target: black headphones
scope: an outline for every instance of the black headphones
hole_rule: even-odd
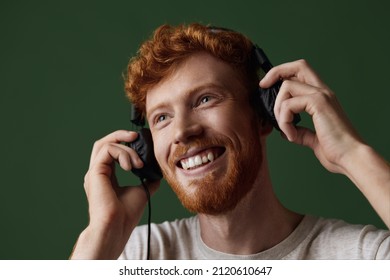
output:
[[[258,87],[258,89],[255,93],[254,100],[255,106],[259,106],[261,108],[256,108],[260,112],[261,116],[267,119],[276,129],[280,131],[274,112],[274,107],[277,95],[281,87],[282,81],[279,81],[269,88],[264,88]],[[252,42],[253,56],[256,61],[257,65],[265,72],[263,73],[268,73],[273,66],[263,50],[257,45]],[[222,27],[210,26],[209,28],[210,32],[216,33],[221,32],[235,32],[234,30]],[[293,123],[295,125],[301,120],[299,114],[294,114]]]
[[[145,128],[145,119],[141,112],[132,103],[131,110],[131,122],[142,129],[139,130],[139,136],[135,141],[126,144],[137,152],[144,163],[144,167],[140,169],[133,169],[133,173],[142,179],[157,180],[162,179],[162,174],[154,156],[152,136],[149,129]],[[255,106],[259,106],[260,111],[263,117],[265,117],[276,129],[280,131],[273,109],[275,104],[276,98],[281,86],[282,81],[278,81],[272,86],[266,89],[259,87],[255,93]],[[257,45],[252,43],[253,47],[253,56],[260,68],[266,73],[273,67],[270,61],[263,50]],[[210,26],[209,28],[210,32],[235,32],[231,29]],[[296,125],[300,120],[299,114],[294,114],[293,124]]]
[[[274,112],[274,107],[276,99],[282,83],[282,81],[275,82],[275,84],[268,88],[264,88],[258,87],[258,96],[260,99],[259,105],[262,107],[262,115],[267,118],[276,129],[280,131],[279,125],[278,124]],[[255,44],[253,44],[253,50],[255,59],[256,58],[257,62],[262,70],[266,73],[273,67],[270,61],[262,49]],[[300,122],[301,119],[299,114],[294,114],[293,120],[293,124],[296,125]]]
[[[138,132],[138,137],[135,141],[125,144],[135,150],[140,157],[144,164],[144,166],[140,169],[132,169],[132,171],[141,181],[147,196],[149,209],[148,223],[147,259],[150,259],[150,241],[151,231],[150,227],[151,219],[151,207],[150,194],[144,180],[153,181],[160,180],[163,176],[154,154],[153,142],[151,133],[149,129],[145,128],[145,119],[142,113],[132,104],[131,107],[131,115],[130,117],[131,123],[140,128]],[[255,108],[259,107],[260,114],[264,117],[278,130],[280,130],[273,110],[276,98],[281,86],[282,81],[279,81],[269,88],[265,89],[258,87],[258,90],[254,94]],[[266,73],[273,67],[270,61],[262,49],[255,44],[252,43],[253,47],[253,56],[261,69]],[[224,31],[233,32],[233,30],[217,27],[209,27],[210,32],[219,32]],[[295,126],[300,120],[300,116],[295,113],[293,121]]]

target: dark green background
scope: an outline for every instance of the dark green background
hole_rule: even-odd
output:
[[[88,222],[87,204],[83,189],[83,178],[88,166],[89,156],[94,141],[114,130],[130,128],[128,120],[128,105],[123,93],[122,73],[129,59],[154,28],[164,23],[176,24],[196,21],[223,26],[243,32],[264,48],[275,64],[302,58],[307,59],[325,81],[336,93],[350,118],[366,141],[386,158],[390,158],[389,108],[390,22],[388,1],[187,1],[2,1],[0,5],[0,118],[1,124],[0,259],[66,259],[78,235]],[[269,139],[269,154],[275,190],[285,205],[296,211],[329,217],[341,218],[354,223],[371,223],[379,227],[385,227],[365,199],[349,180],[342,176],[328,173],[317,161],[309,149],[285,142],[275,131]],[[157,222],[187,215],[168,187],[164,186],[153,199],[153,221]],[[121,183],[136,182],[130,174],[120,172]],[[303,123],[310,123],[305,116]]]

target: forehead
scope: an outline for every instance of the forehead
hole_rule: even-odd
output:
[[[177,67],[169,76],[165,78],[147,92],[146,101],[146,111],[148,114],[148,109],[152,108],[162,101],[165,101],[172,97],[176,98],[181,95],[203,87],[207,85],[214,85],[237,94],[243,95],[245,90],[240,74],[230,65],[222,61],[207,53],[197,53],[192,55],[180,64]]]

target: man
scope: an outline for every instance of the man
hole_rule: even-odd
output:
[[[368,226],[349,225],[340,220],[330,220],[303,215],[288,210],[280,203],[273,192],[267,164],[266,139],[272,128],[255,102],[258,85],[266,89],[282,79],[283,83],[275,103],[274,112],[283,135],[288,141],[310,147],[324,167],[330,171],[348,176],[365,196],[388,227],[390,227],[390,165],[362,140],[347,119],[332,92],[303,60],[284,64],[273,68],[260,81],[257,75],[258,65],[253,58],[253,44],[240,34],[227,30],[193,24],[175,27],[163,26],[157,29],[153,38],[142,45],[138,54],[129,64],[126,91],[130,99],[146,118],[152,133],[156,158],[166,179],[185,207],[198,215],[191,218],[151,226],[151,259],[359,259],[390,258],[390,232]],[[136,227],[146,204],[146,198],[142,188],[118,188],[113,167],[116,161],[124,169],[141,168],[143,164],[136,152],[121,143],[135,141],[138,133],[118,130],[96,142],[92,152],[90,166],[85,178],[85,189],[89,203],[90,223],[81,234],[72,254],[72,258],[105,259],[125,258],[146,259],[147,231],[146,226]],[[307,112],[312,118],[316,132],[291,124],[295,113]],[[159,182],[148,182],[148,187],[153,194],[158,188]]]

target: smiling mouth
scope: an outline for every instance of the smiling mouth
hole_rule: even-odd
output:
[[[208,164],[212,162],[222,155],[225,151],[225,148],[219,147],[217,148],[210,148],[190,157],[182,159],[178,161],[177,166],[185,170],[192,170]]]

